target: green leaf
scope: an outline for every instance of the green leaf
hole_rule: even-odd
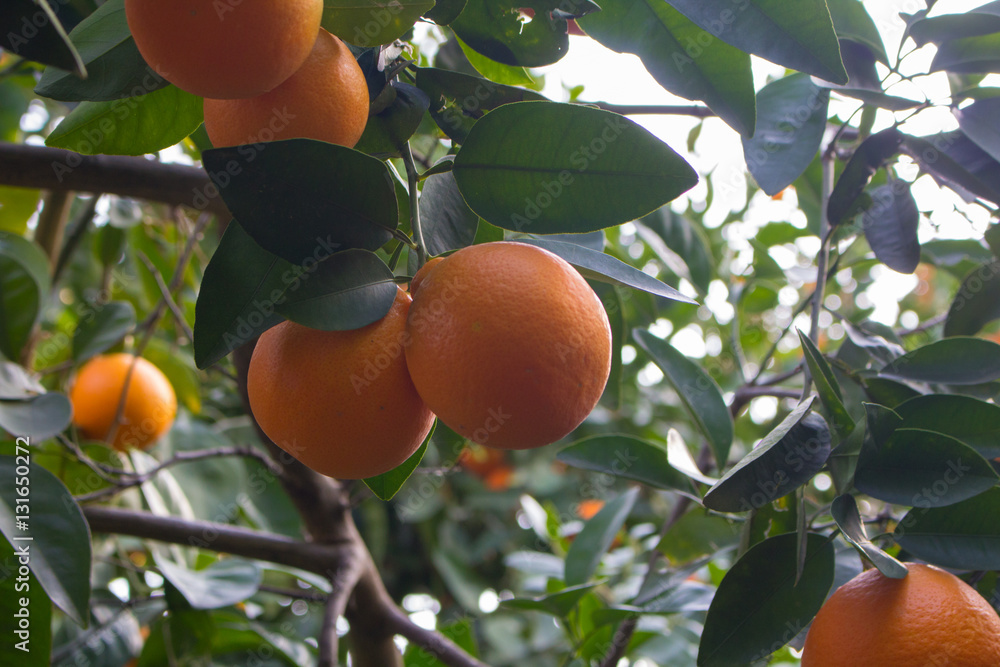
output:
[[[544,248],[557,255],[575,267],[586,278],[615,285],[637,289],[665,298],[687,303],[696,302],[668,285],[610,255],[576,244],[544,238],[540,239],[522,238],[517,241]]]
[[[202,99],[173,86],[169,86],[144,95],[111,101],[82,102],[65,117],[46,139],[46,145],[70,150],[86,155],[105,154],[134,156],[157,152],[180,142],[198,128],[203,122]]]
[[[374,250],[387,243],[398,223],[398,213],[393,180],[385,164],[379,160],[345,147],[307,139],[293,139],[257,145],[214,149],[203,153],[203,162],[229,209],[245,230],[262,248],[290,262],[304,265],[324,259],[334,252],[354,248]]]
[[[480,218],[467,205],[460,192],[453,173],[450,171],[425,177],[419,200],[420,217],[422,222],[422,230],[427,252],[431,255],[437,255],[471,245],[474,241]]]
[[[1000,457],[1000,406],[968,396],[953,394],[931,394],[910,399],[896,406],[894,411],[902,419],[901,426],[946,434],[972,447],[988,460]]]
[[[0,8],[0,48],[20,57],[63,69],[78,77],[87,77],[87,71],[81,58],[52,8],[47,0],[6,0]]]
[[[874,55],[877,60],[888,67],[890,63],[880,34],[876,25],[860,0],[827,0],[828,6],[837,36],[842,40],[850,40],[865,45]]]
[[[0,231],[0,353],[8,359],[17,360],[42,314],[43,305],[51,287],[49,261],[40,247],[20,236]]]
[[[426,12],[435,6],[434,0],[323,0],[324,9],[321,26],[329,32],[354,45],[365,48],[391,43],[402,37],[413,28],[414,23]]]
[[[900,180],[896,180],[890,184],[878,187],[871,192],[872,205],[863,212],[863,228],[866,239],[878,259],[888,267],[900,273],[911,274],[916,270],[920,260],[920,244],[918,238],[919,213],[908,183]]]
[[[594,574],[604,553],[608,550],[624,524],[633,507],[638,496],[639,488],[634,487],[607,503],[598,513],[585,523],[584,527],[576,537],[567,552],[565,567],[565,583],[570,587],[588,582]]]
[[[871,449],[862,449],[853,483],[859,490],[874,498],[896,504],[926,508],[943,506],[956,503],[976,495],[997,484],[1000,479],[990,464],[970,446],[948,435],[918,429],[901,427],[896,429],[886,441]]]
[[[90,358],[107,350],[118,343],[136,326],[136,315],[134,307],[128,302],[109,302],[99,309],[87,313],[78,323],[73,339],[73,359],[78,363]]]
[[[585,16],[579,23],[589,36],[616,52],[636,54],[654,79],[665,89],[684,98],[703,101],[727,123],[743,136],[752,135],[755,121],[755,103],[749,55],[709,35],[669,3],[642,0],[602,0],[601,11]]]
[[[831,368],[811,339],[800,330],[796,328],[810,374],[820,399],[831,418],[840,440],[845,440],[855,427],[855,423],[844,406],[840,386]]]
[[[564,56],[568,48],[567,23],[565,19],[555,17],[551,11],[561,6],[554,0],[528,0],[522,3],[511,0],[468,0],[465,9],[450,25],[460,39],[482,55],[502,64],[520,67],[539,67],[552,64]],[[535,10],[534,17],[528,22],[522,22],[520,10],[523,6]],[[570,13],[575,13],[573,7],[587,4],[576,0],[567,4]]]
[[[396,92],[392,104],[377,114],[369,117],[363,134],[356,145],[355,150],[377,157],[394,157],[399,155],[400,148],[413,136],[429,107],[429,98],[424,92],[412,85],[395,82],[391,85]]]
[[[690,479],[668,463],[667,452],[661,447],[627,435],[596,435],[568,445],[557,454],[557,459],[567,465],[640,482],[659,489],[681,491],[690,495],[693,491]]]
[[[1000,110],[1000,98],[978,100],[970,105],[960,108],[956,108],[953,112],[963,133],[977,145],[996,160],[1000,160],[1000,132],[996,126],[996,118]]]
[[[0,399],[21,399],[30,398],[46,392],[45,387],[25,368],[17,364],[6,361],[0,361]]]
[[[416,452],[400,465],[394,469],[380,475],[362,480],[379,499],[388,502],[397,493],[419,464],[426,452],[429,443],[434,432],[433,426],[430,432]]]
[[[456,644],[469,655],[473,657],[479,657],[476,640],[475,629],[472,617],[466,616],[454,622],[437,628],[436,631]],[[437,657],[436,653],[430,652],[411,642],[407,647],[404,656],[404,664],[408,667],[450,667]]]
[[[297,290],[310,275],[306,271],[264,250],[253,241],[236,221],[232,221],[227,228],[213,256],[206,267],[195,308],[194,344],[195,362],[203,370],[283,319],[275,310],[276,304],[283,299],[286,290]]]
[[[749,549],[722,578],[706,618],[697,661],[698,667],[730,667],[735,664],[743,665],[766,656],[792,639],[815,615],[822,605],[833,583],[835,568],[835,555],[832,541],[818,534],[807,534],[805,567],[796,585],[797,535],[788,533],[766,539]]]
[[[824,419],[816,414],[807,414],[813,403],[812,399],[801,403],[748,454],[707,491],[702,501],[705,507],[718,511],[743,512],[757,509],[790,493],[810,480],[821,469],[829,457],[831,446],[830,431]]]
[[[989,226],[984,235],[984,239],[996,258],[1000,259],[1000,224],[995,223],[990,225]]]
[[[432,21],[440,26],[448,25],[458,17],[464,9],[468,0],[438,0],[432,9],[424,13],[424,17]]]
[[[757,116],[756,129],[752,138],[742,137],[743,151],[747,166],[756,181],[766,194],[773,196],[794,182],[805,170],[817,154],[826,126],[830,90],[819,88],[806,74],[794,74],[776,80],[764,87],[757,95]]]
[[[1000,6],[993,2],[958,14],[947,14],[931,18],[920,18],[910,21],[907,27],[907,33],[920,47],[932,42],[937,44],[960,38],[986,35],[1000,31]]]
[[[576,606],[582,598],[599,585],[599,582],[568,587],[550,595],[532,598],[517,598],[501,601],[501,607],[520,611],[538,611],[562,618],[566,617]]]
[[[539,234],[591,232],[625,222],[647,214],[694,186],[698,176],[680,156],[646,130],[622,116],[594,108],[546,102],[520,102],[499,107],[475,123],[456,159],[453,170],[461,192],[472,210],[491,223],[509,230]]]
[[[930,72],[946,70],[950,72],[967,74],[972,73],[988,73],[1000,70],[1000,33],[996,32],[985,36],[964,38],[946,41],[939,46],[930,66]]]
[[[27,232],[29,220],[37,209],[40,199],[41,191],[31,189],[0,186],[0,231],[9,232],[16,235],[23,236]]]
[[[6,665],[16,665],[20,667],[49,667],[52,644],[51,627],[52,603],[35,576],[29,570],[26,577],[19,572],[21,564],[13,547],[4,540],[0,539],[0,632],[5,639],[0,645],[0,662]],[[21,628],[20,621],[26,618],[28,628]],[[17,541],[15,545],[25,544]]]
[[[972,385],[984,383],[1000,378],[1000,345],[984,339],[956,336],[927,344],[908,353],[889,363],[879,371],[879,376],[884,378],[956,385]]]
[[[655,242],[642,233],[644,227],[651,229],[662,241],[674,256],[668,266],[675,273],[687,279],[703,294],[707,294],[714,271],[714,261],[711,250],[711,244],[703,227],[688,217],[674,213],[669,207],[661,207],[638,221],[637,229],[646,241],[656,248]],[[658,255],[665,256],[669,254],[656,249]]]
[[[842,84],[847,82],[847,75],[843,67],[834,26],[825,0],[800,0],[792,7],[784,0],[751,0],[735,3],[731,0],[671,0],[671,4],[706,31],[709,38],[716,37],[746,52],[786,67],[808,73],[829,81]]]
[[[79,507],[63,484],[51,473],[36,464],[24,465],[30,455],[20,455],[16,456],[0,456],[0,474],[5,481],[0,487],[0,530],[19,555],[27,553],[27,564],[54,604],[78,625],[86,627],[89,621],[91,538],[89,527]],[[27,528],[17,526],[18,519],[27,523]],[[28,498],[28,503],[16,502],[20,499]],[[27,512],[19,507],[28,506]]]
[[[990,201],[1000,203],[1000,182],[989,174],[990,166],[997,164],[990,157],[962,133],[957,131],[923,138],[910,136],[905,136],[900,146],[903,152],[912,158],[939,183],[947,185],[964,196],[969,193],[970,198],[981,197]]]
[[[864,140],[851,157],[837,181],[829,200],[827,211],[830,224],[835,225],[841,223],[855,207],[855,203],[861,195],[875,173],[891,157],[896,153],[904,137],[898,130],[893,127],[875,134]]]
[[[719,471],[725,467],[733,437],[733,422],[718,385],[696,364],[679,352],[668,343],[645,330],[634,330],[633,336],[639,345],[662,371],[667,382],[674,388],[701,432],[706,436],[716,461]]]
[[[359,328],[380,320],[389,312],[398,292],[392,272],[376,254],[365,250],[354,249],[334,254],[319,264],[297,290],[286,290],[280,299],[275,301],[275,311],[286,318],[310,328],[328,331],[350,330]]]
[[[517,86],[530,86],[534,81],[526,69],[520,66],[506,65],[480,54],[460,39],[456,37],[459,45],[466,58],[475,70],[485,78],[501,84]]]
[[[63,394],[52,392],[27,399],[14,401],[0,400],[0,427],[13,435],[28,437],[40,441],[57,435],[69,426],[72,416],[72,407],[68,398]]]
[[[904,565],[871,542],[867,535],[855,498],[847,493],[835,498],[831,508],[832,515],[845,538],[856,548],[884,575],[891,578],[900,579],[904,578],[908,572]]]
[[[257,563],[239,558],[226,558],[215,562],[203,569],[193,570],[158,556],[154,553],[156,564],[162,574],[184,597],[193,609],[215,609],[237,604],[256,594],[262,582],[262,569]]]
[[[130,33],[125,16],[124,0],[108,0],[75,27],[69,35],[87,68],[88,76],[82,79],[66,71],[49,68],[45,70],[35,91],[39,95],[62,101],[107,101],[146,94],[167,86],[168,82],[155,73],[143,60]]]
[[[938,508],[914,508],[901,519],[894,532],[894,537],[899,544],[916,557],[941,566],[963,570],[1000,570],[1000,524],[995,520],[1000,514],[1000,488],[993,488],[960,503]]]
[[[978,267],[963,280],[950,306],[945,322],[943,332],[944,336],[973,336],[989,323],[1000,318],[1000,261],[995,260]]]

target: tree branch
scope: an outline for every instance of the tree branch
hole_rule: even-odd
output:
[[[0,142],[0,183],[10,186],[57,191],[79,191],[100,194],[108,193],[174,205],[181,205],[226,216],[230,215],[216,189],[202,168],[173,164],[165,164],[140,157],[98,155],[86,156],[62,149]]]

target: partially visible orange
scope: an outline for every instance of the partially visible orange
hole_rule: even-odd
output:
[[[73,422],[86,437],[97,440],[105,440],[118,450],[148,447],[170,429],[176,415],[177,407],[176,395],[166,376],[148,360],[125,353],[96,356],[80,368],[68,395],[73,407]],[[119,420],[115,422],[123,392],[126,396]],[[128,381],[127,394],[125,390],[126,377]]]
[[[125,0],[126,19],[140,53],[154,71],[183,90],[198,96],[223,99],[252,97],[271,90],[289,78],[303,63],[312,50],[321,23],[323,0]]]
[[[576,506],[575,513],[578,517],[586,521],[590,519],[598,513],[604,506],[604,501],[597,499],[587,499],[582,501]]]
[[[507,449],[533,448],[555,442],[573,431],[597,404],[608,378],[611,360],[611,331],[603,306],[583,277],[563,259],[536,246],[511,242],[497,242],[466,247],[445,258],[414,278],[413,303],[406,325],[412,343],[406,348],[407,367],[419,394],[444,423],[464,437],[482,445]]]
[[[407,293],[399,289],[389,312],[383,319],[353,331],[321,331],[286,321],[261,334],[249,364],[247,387],[251,409],[259,425],[272,441],[309,467],[328,476],[347,479],[368,478],[396,468],[420,447],[435,418],[416,392],[407,372],[403,348],[406,343],[405,322],[411,301]]]
[[[267,93],[248,99],[206,99],[204,103],[205,130],[216,147],[256,143],[296,138],[307,138],[352,147],[358,142],[366,127],[369,110],[369,94],[364,74],[350,50],[340,39],[321,29],[312,51],[301,67],[283,83]]]
[[[922,564],[907,564],[908,576],[902,579],[892,579],[871,568],[842,586],[826,601],[810,627],[803,650],[802,667],[915,667],[927,665],[946,667],[994,667],[1000,664],[1000,618],[990,604],[971,587],[953,575],[936,567]]]

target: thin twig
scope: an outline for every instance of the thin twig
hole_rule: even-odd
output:
[[[136,249],[136,254],[152,275],[161,293],[161,297],[169,310],[173,315],[176,322],[188,340],[193,340],[193,332],[187,323],[183,312],[175,301],[161,275],[147,255],[140,250]]]
[[[409,194],[410,223],[417,246],[417,267],[422,266],[426,258],[426,246],[419,214],[419,206],[418,191],[419,175],[416,168],[411,150],[407,141],[401,149],[401,154],[406,170]]]

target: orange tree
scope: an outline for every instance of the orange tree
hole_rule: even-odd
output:
[[[997,607],[999,559],[1000,317],[1000,144],[996,132],[999,13],[994,3],[952,16],[946,3],[837,0],[566,0],[405,0],[323,1],[322,27],[348,44],[365,77],[371,106],[364,133],[353,149],[306,138],[270,142],[290,120],[278,107],[250,144],[213,148],[203,128],[203,100],[168,83],[142,59],[128,28],[124,0],[6,0],[0,10],[0,445],[0,663],[15,665],[334,665],[548,665],[795,665],[809,624],[830,592],[867,566],[903,578],[908,560],[949,568]],[[470,465],[465,441],[440,423],[406,463],[376,478],[342,482],[313,472],[263,437],[247,408],[246,375],[255,338],[286,319],[317,330],[357,330],[385,316],[398,289],[430,258],[500,239],[540,245],[575,266],[599,296],[613,331],[611,376],[598,406],[572,434],[557,444],[500,456],[505,474],[487,483]],[[177,394],[178,414],[169,432],[146,450],[118,451],[74,428],[68,396],[79,367],[98,354],[142,355],[165,373]],[[646,108],[587,98],[587,87],[540,94],[545,69],[588,40],[637,56],[659,86],[690,103]],[[738,134],[747,174],[714,168],[722,156],[717,139]],[[639,124],[646,114],[668,115],[682,139],[670,147]],[[206,4],[224,22],[255,3],[220,0]],[[384,350],[387,363],[405,352],[402,340]]]

